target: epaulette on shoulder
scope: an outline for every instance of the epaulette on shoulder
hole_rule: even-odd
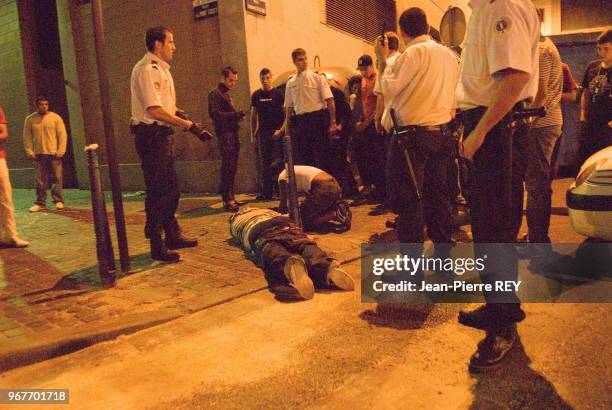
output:
[[[157,70],[159,70],[157,61],[153,60],[151,62],[152,67]]]

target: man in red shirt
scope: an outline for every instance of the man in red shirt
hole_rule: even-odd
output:
[[[2,108],[0,105],[0,247],[7,247],[22,248],[28,246],[28,242],[19,238],[16,230],[16,226],[14,216],[14,208],[12,200],[12,189],[9,176],[4,147],[8,138],[8,131],[6,118]]]
[[[361,85],[361,92],[362,114],[356,125],[356,130],[360,135],[360,139],[359,143],[362,144],[365,163],[364,169],[365,175],[361,175],[364,188],[367,192],[368,185],[374,185],[373,198],[379,200],[384,200],[385,196],[385,178],[384,174],[385,164],[384,136],[379,134],[375,126],[375,116],[377,101],[377,96],[375,92],[375,88],[377,80],[377,73],[374,67],[372,58],[368,55],[363,55],[358,60],[358,68],[361,73],[362,78]],[[360,169],[360,175],[363,169]]]

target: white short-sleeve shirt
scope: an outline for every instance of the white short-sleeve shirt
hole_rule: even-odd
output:
[[[380,85],[385,101],[385,114],[382,119],[382,125],[387,131],[393,127],[389,112],[392,107],[395,111],[400,125],[408,125],[431,126],[445,124],[451,120],[454,107],[454,93],[457,86],[459,71],[459,65],[455,54],[445,46],[435,42],[426,34],[413,39],[391,65],[387,66],[380,78]]]
[[[131,76],[131,102],[132,124],[142,123],[151,124],[157,122],[163,125],[169,125],[156,120],[147,113],[147,108],[158,106],[162,107],[167,111],[173,115],[176,111],[176,98],[174,84],[169,65],[164,61],[151,53],[147,53],[133,68]]]
[[[473,108],[477,106],[489,106],[495,89],[495,74],[504,69],[513,69],[531,74],[531,79],[521,93],[517,102],[529,98],[533,99],[537,93],[538,83],[538,41],[540,34],[540,25],[535,8],[531,0],[471,0],[469,4],[472,10],[469,20],[461,58],[461,74],[456,96],[458,107],[464,109]]]
[[[321,110],[327,108],[326,100],[334,98],[327,81],[320,75],[308,69],[294,76],[287,81],[286,88],[284,106],[286,108],[293,107],[294,111],[298,115]]]
[[[315,167],[302,165],[295,165],[294,168],[296,180],[296,188],[299,193],[308,193],[310,192],[313,179],[319,174],[325,172]],[[285,168],[280,174],[278,178],[279,182],[288,180],[287,174],[287,170]]]

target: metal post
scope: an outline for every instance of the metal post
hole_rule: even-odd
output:
[[[99,270],[99,275],[103,287],[111,287],[115,284],[114,261],[114,255],[110,238],[110,232],[106,215],[105,205],[100,176],[98,157],[97,153],[98,145],[93,143],[85,148],[87,156],[89,173],[93,218],[96,238],[96,248]]]
[[[393,126],[393,133],[397,136],[399,145],[403,153],[404,158],[408,169],[410,178],[414,189],[417,201],[421,201],[421,195],[414,170],[413,164],[409,154],[408,148],[406,143],[405,138],[400,130],[399,122],[398,122],[395,111],[394,109],[390,109],[390,115],[392,120]]]
[[[110,177],[118,244],[122,271],[127,273],[130,269],[130,261],[121,192],[121,183],[117,158],[116,153],[115,141],[111,102],[109,91],[110,89],[106,67],[104,38],[103,17],[102,4],[101,0],[92,0],[92,12],[98,73],[103,120],[106,140],[106,151]]]
[[[287,170],[289,197],[289,215],[292,220],[302,228],[302,224],[297,197],[297,190],[293,157],[292,152],[292,144],[290,135],[286,135],[283,139],[283,143],[285,162],[286,170]]]

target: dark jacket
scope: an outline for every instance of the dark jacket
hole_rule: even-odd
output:
[[[209,114],[214,123],[215,129],[218,137],[220,133],[231,131],[234,132],[238,130],[239,126],[239,122],[243,117],[242,112],[238,112],[234,107],[230,96],[228,92],[229,90],[223,83],[219,83],[218,87],[211,91],[208,96]]]

